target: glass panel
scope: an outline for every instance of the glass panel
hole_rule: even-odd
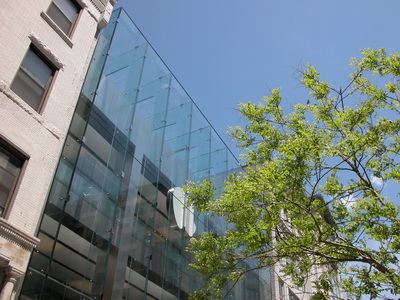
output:
[[[164,137],[162,162],[163,162],[161,170],[174,184],[176,186],[180,186],[186,183],[188,171],[188,162],[190,147],[190,139],[191,117],[193,103],[175,79],[173,79],[171,85],[168,102],[168,107]]]
[[[72,178],[74,166],[79,153],[80,145],[78,141],[70,135],[67,135],[66,141],[56,173],[50,193],[49,198],[49,202],[57,206],[62,209],[68,196],[68,189],[71,178]]]
[[[138,29],[124,11],[120,10],[121,11],[117,11],[112,15],[118,18],[118,25],[116,31],[108,31],[109,29],[105,29],[109,32],[105,32],[105,35],[108,36],[108,34],[113,34],[112,45],[109,54],[110,58],[120,56],[120,55],[138,47],[147,47],[148,45],[147,41],[142,35]],[[113,25],[107,26],[112,30]],[[108,24],[112,24],[111,20]]]
[[[102,33],[88,72],[59,165],[40,230],[42,244],[34,255],[30,266],[47,274],[50,278],[37,290],[45,292],[34,297],[37,299],[67,299],[69,294],[77,299],[188,299],[188,295],[202,284],[199,278],[195,277],[189,268],[191,257],[185,250],[191,236],[197,236],[205,231],[224,233],[229,226],[222,218],[212,218],[206,213],[201,214],[184,206],[186,198],[177,192],[187,180],[199,181],[209,177],[220,191],[227,174],[238,170],[237,161],[204,116],[122,9],[113,13],[110,24]],[[234,287],[227,297],[231,299],[271,299],[271,280],[267,272],[254,271]],[[252,267],[251,261],[243,263],[243,269]],[[70,198],[61,197],[63,193],[68,193]]]
[[[30,265],[31,267],[40,272],[43,273],[47,272],[49,265],[50,265],[49,260],[49,256],[48,256],[45,254],[43,254],[38,251],[34,251],[31,258]]]
[[[108,57],[107,52],[109,51],[111,40],[116,41],[113,37],[115,31],[115,27],[121,23],[115,21],[119,18],[119,11],[117,11],[112,14],[108,24],[99,37],[97,43],[90,65],[87,72],[85,80],[83,86],[81,95],[81,99],[85,98],[90,101],[93,101],[97,87],[98,87],[100,78],[102,77],[102,71],[105,63]]]
[[[22,288],[20,299],[23,300],[39,299],[45,278],[45,274],[39,272],[32,268],[28,268],[25,279],[25,283],[23,286],[23,290]]]
[[[40,299],[55,299],[72,300],[83,299],[90,300],[94,299],[78,292],[77,290],[70,286],[61,284],[55,280],[50,277],[49,276],[46,281],[43,292],[43,297]]]
[[[94,275],[95,262],[89,260],[78,252],[78,254],[76,251],[66,247],[61,243],[57,243],[56,245],[51,267],[51,275],[55,278],[70,285],[75,284],[75,288],[80,289],[83,287],[78,285],[83,283],[84,280],[92,280]],[[84,279],[86,274],[87,278],[88,279]]]

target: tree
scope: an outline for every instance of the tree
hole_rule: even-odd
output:
[[[243,103],[238,106],[247,123],[244,127],[230,127],[231,136],[245,152],[241,159],[247,166],[244,172],[230,175],[225,187],[217,197],[210,180],[199,183],[190,183],[185,187],[190,203],[200,212],[209,212],[224,219],[231,224],[231,229],[222,235],[205,231],[200,237],[191,239],[189,249],[195,258],[192,266],[209,284],[191,296],[196,299],[208,299],[209,295],[221,296],[221,289],[229,282],[235,282],[251,269],[267,268],[285,259],[283,272],[298,286],[302,286],[314,265],[325,267],[325,272],[314,284],[319,290],[314,299],[326,299],[333,287],[329,280],[333,272],[339,272],[342,278],[343,288],[352,299],[360,299],[364,294],[373,299],[384,293],[400,294],[399,254],[400,248],[400,222],[397,190],[400,177],[399,159],[400,141],[399,97],[400,55],[396,53],[388,55],[385,50],[362,50],[361,60],[352,59],[353,72],[346,87],[337,89],[320,79],[320,75],[312,65],[300,71],[302,85],[309,91],[311,97],[303,104],[296,104],[288,114],[281,107],[281,95],[279,90],[272,90],[270,97],[264,97],[261,103]],[[241,263],[247,259],[253,260],[252,267],[245,268]]]

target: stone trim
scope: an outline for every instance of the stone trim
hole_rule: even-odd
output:
[[[8,266],[9,262],[10,262],[11,258],[4,254],[5,253],[0,253],[0,267],[4,267]]]
[[[102,13],[105,8],[105,6],[101,1],[97,0],[90,0],[90,1],[99,13]]]
[[[2,218],[0,218],[0,236],[6,239],[28,251],[30,251],[34,248],[36,247],[40,240],[39,239],[24,232],[12,225],[6,220]]]
[[[12,266],[8,266],[6,269],[6,275],[8,278],[12,278],[17,279],[24,275],[25,273],[25,272],[19,269]]]
[[[34,46],[49,60],[55,65],[55,67],[59,69],[59,70],[63,70],[65,66],[65,65],[42,40],[37,36],[33,33],[29,34],[29,38]]]
[[[58,26],[48,15],[46,12],[41,12],[41,16],[52,29],[62,38],[67,45],[71,48],[73,47],[73,43],[71,40]],[[62,67],[62,62],[61,65]]]
[[[49,131],[55,138],[60,139],[61,137],[61,131],[55,126],[49,122],[48,122],[38,113],[16,94],[11,90],[10,90],[8,86],[4,81],[0,79],[0,93],[2,93],[8,98],[15,103],[36,120],[39,124],[43,125],[45,129]]]

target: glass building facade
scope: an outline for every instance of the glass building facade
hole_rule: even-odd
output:
[[[238,162],[191,99],[124,11],[120,9],[114,12],[108,25],[101,35],[85,80],[50,191],[38,232],[40,242],[33,254],[22,287],[19,299],[187,299],[190,293],[203,283],[189,271],[190,255],[184,250],[190,238],[206,231],[224,232],[227,225],[223,222],[192,210],[184,206],[184,194],[181,188],[188,180],[197,181],[210,178],[217,188],[221,188],[226,175],[238,169]],[[229,292],[228,299],[271,299],[269,272],[252,272]]]

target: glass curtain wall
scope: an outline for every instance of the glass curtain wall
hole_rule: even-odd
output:
[[[210,178],[217,188],[221,188],[228,173],[238,170],[238,162],[197,107],[136,27],[124,10],[120,9],[114,12],[108,25],[100,37],[78,102],[50,192],[38,233],[41,242],[32,256],[22,289],[20,299],[182,299],[187,299],[190,293],[202,284],[189,270],[190,255],[184,250],[190,238],[208,230],[224,232],[227,225],[221,220],[211,219],[205,214],[199,214],[184,205],[185,198],[181,188],[188,180],[195,181]],[[229,299],[270,299],[270,274],[253,272],[230,292]]]

